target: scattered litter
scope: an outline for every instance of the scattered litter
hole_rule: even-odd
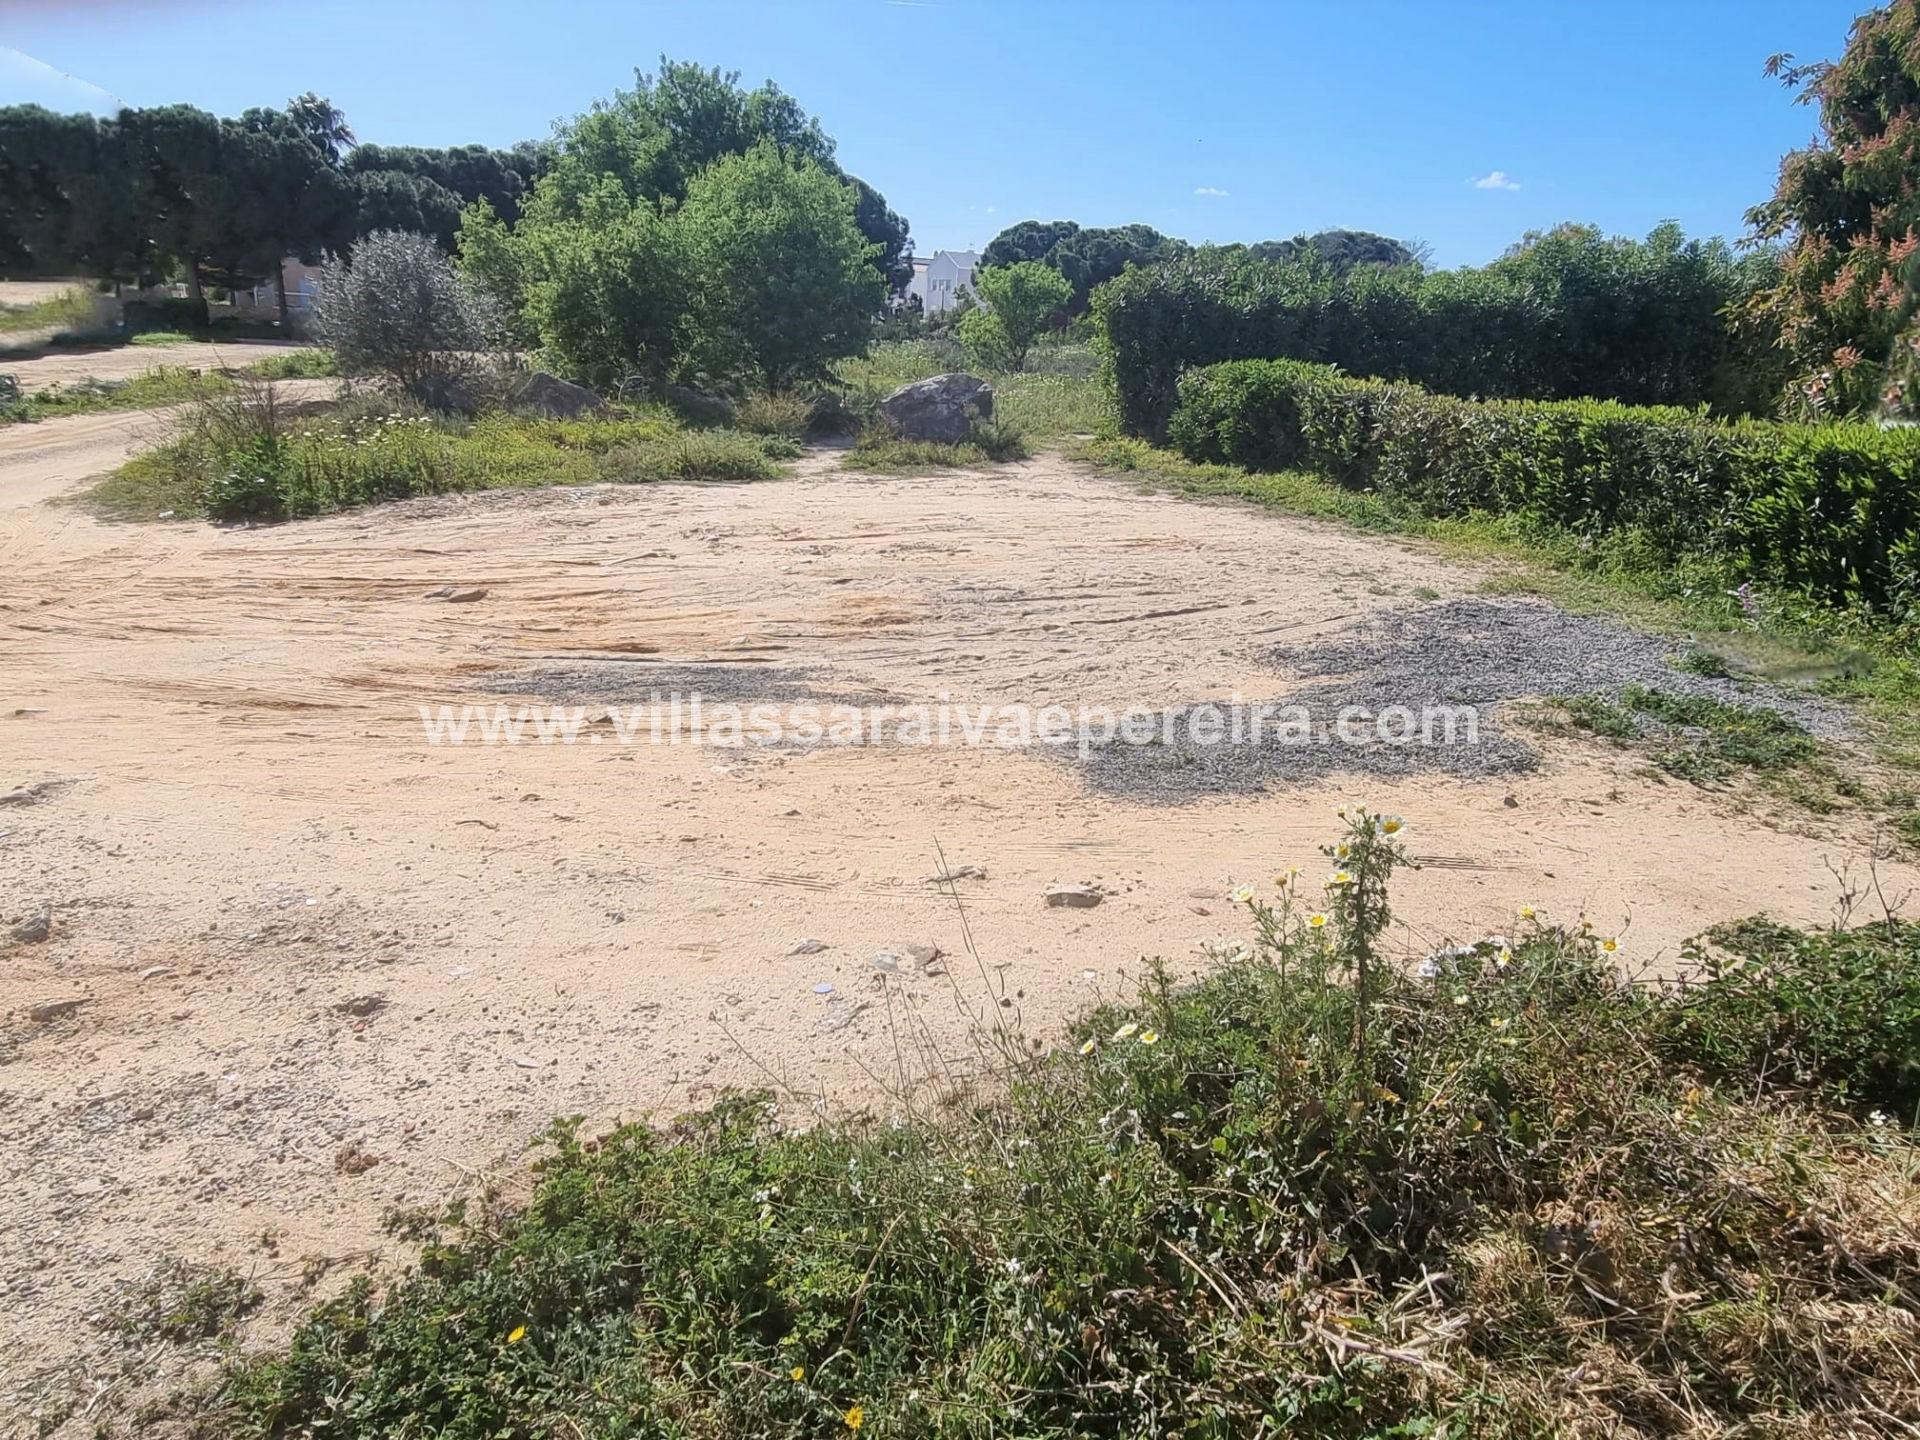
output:
[[[820,995],[830,995],[834,992],[835,986],[830,982],[822,981],[813,986],[813,993]]]
[[[871,1002],[866,1000],[849,1003],[842,1000],[837,1000],[832,1003],[828,1014],[819,1022],[818,1029],[823,1033],[837,1032],[849,1026],[857,1016],[869,1008]]]
[[[923,883],[934,884],[947,884],[964,879],[984,880],[988,878],[986,869],[980,865],[967,864],[926,877]]]
[[[528,1057],[518,1055],[509,1057],[512,1064],[519,1068],[529,1070],[536,1070],[540,1068],[540,1063]]]
[[[42,943],[50,938],[52,926],[51,908],[43,906],[13,926],[11,933],[12,939],[20,943]]]
[[[871,956],[870,963],[875,969],[898,975],[903,972],[903,961],[901,956],[891,951],[881,951]]]
[[[828,948],[825,942],[812,938],[803,938],[786,953],[790,956],[798,956],[818,953]]]
[[[174,967],[162,964],[148,967],[140,972],[139,978],[144,981],[174,974]]]

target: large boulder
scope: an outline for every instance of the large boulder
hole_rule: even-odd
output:
[[[954,444],[967,441],[977,422],[992,418],[995,392],[989,383],[965,372],[938,375],[902,386],[881,401],[881,412],[904,438]]]
[[[601,409],[603,399],[592,390],[543,372],[535,371],[512,394],[510,403],[515,408],[551,418],[572,418],[590,410]]]

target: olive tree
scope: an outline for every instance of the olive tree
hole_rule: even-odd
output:
[[[315,305],[316,336],[333,351],[342,375],[379,377],[414,399],[435,408],[467,408],[493,364],[493,336],[498,332],[495,306],[459,274],[451,259],[426,236],[402,231],[377,231],[359,240],[349,261],[332,257],[324,265]]]

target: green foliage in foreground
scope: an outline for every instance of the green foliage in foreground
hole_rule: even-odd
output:
[[[1157,973],[1133,1005],[1092,1014],[1062,1051],[1015,1064],[999,1098],[889,1127],[787,1127],[765,1097],[734,1097],[663,1132],[627,1125],[596,1141],[557,1125],[526,1210],[454,1206],[410,1275],[379,1297],[363,1282],[311,1314],[286,1347],[242,1365],[214,1422],[224,1435],[325,1437],[664,1436],[1407,1436],[1655,1432],[1850,1433],[1914,1411],[1920,1391],[1907,1364],[1920,1279],[1920,1154],[1900,1126],[1853,1120],[1796,1092],[1829,1074],[1859,1074],[1855,1049],[1887,1032],[1845,1022],[1824,1030],[1813,1074],[1789,1074],[1746,1046],[1753,1002],[1719,978],[1667,995],[1617,980],[1606,939],[1527,915],[1507,935],[1439,952],[1417,977],[1381,962],[1398,823],[1359,814],[1327,852],[1328,885],[1243,893],[1253,937],[1184,989]],[[1768,991],[1767,1004],[1810,1024],[1831,952],[1878,954],[1881,965],[1851,967],[1866,1009],[1892,993],[1911,1008],[1920,934],[1885,928],[1774,951],[1773,964],[1809,966],[1805,986]]]
[[[617,417],[552,420],[495,413],[470,422],[435,418],[401,408],[331,411],[290,409],[259,387],[226,390],[188,413],[175,437],[155,451],[136,457],[88,493],[90,504],[115,519],[202,515],[218,520],[272,521],[311,516],[364,504],[459,491],[607,482],[760,480],[774,477],[798,448],[784,437],[724,431],[686,431],[662,412],[644,411]]]
[[[1169,436],[1187,458],[1263,470],[1310,469],[1352,489],[1378,491],[1430,516],[1500,513],[1586,536],[1629,531],[1659,564],[1692,554],[1717,557],[1748,579],[1802,591],[1822,604],[1879,608],[1897,617],[1920,604],[1920,430],[1850,425],[1722,424],[1688,412],[1596,402],[1476,402],[1430,393],[1416,386],[1350,379],[1326,368],[1286,361],[1242,361],[1207,367],[1183,376]]]

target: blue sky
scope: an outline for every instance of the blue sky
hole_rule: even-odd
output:
[[[981,244],[1014,219],[1069,217],[1091,225],[1141,221],[1194,241],[1257,240],[1342,225],[1427,241],[1441,265],[1485,262],[1526,231],[1571,218],[1636,235],[1671,217],[1692,233],[1738,234],[1745,209],[1769,193],[1781,154],[1811,138],[1815,117],[1760,71],[1769,53],[1835,57],[1863,0],[1247,0],[598,0],[455,4],[436,0],[310,0],[220,4],[82,0],[0,0],[0,99],[76,110],[185,100],[224,114],[314,88],[342,107],[363,141],[503,144],[539,135],[667,54],[774,79],[822,119],[848,168],[874,183],[912,223],[920,250]]]

